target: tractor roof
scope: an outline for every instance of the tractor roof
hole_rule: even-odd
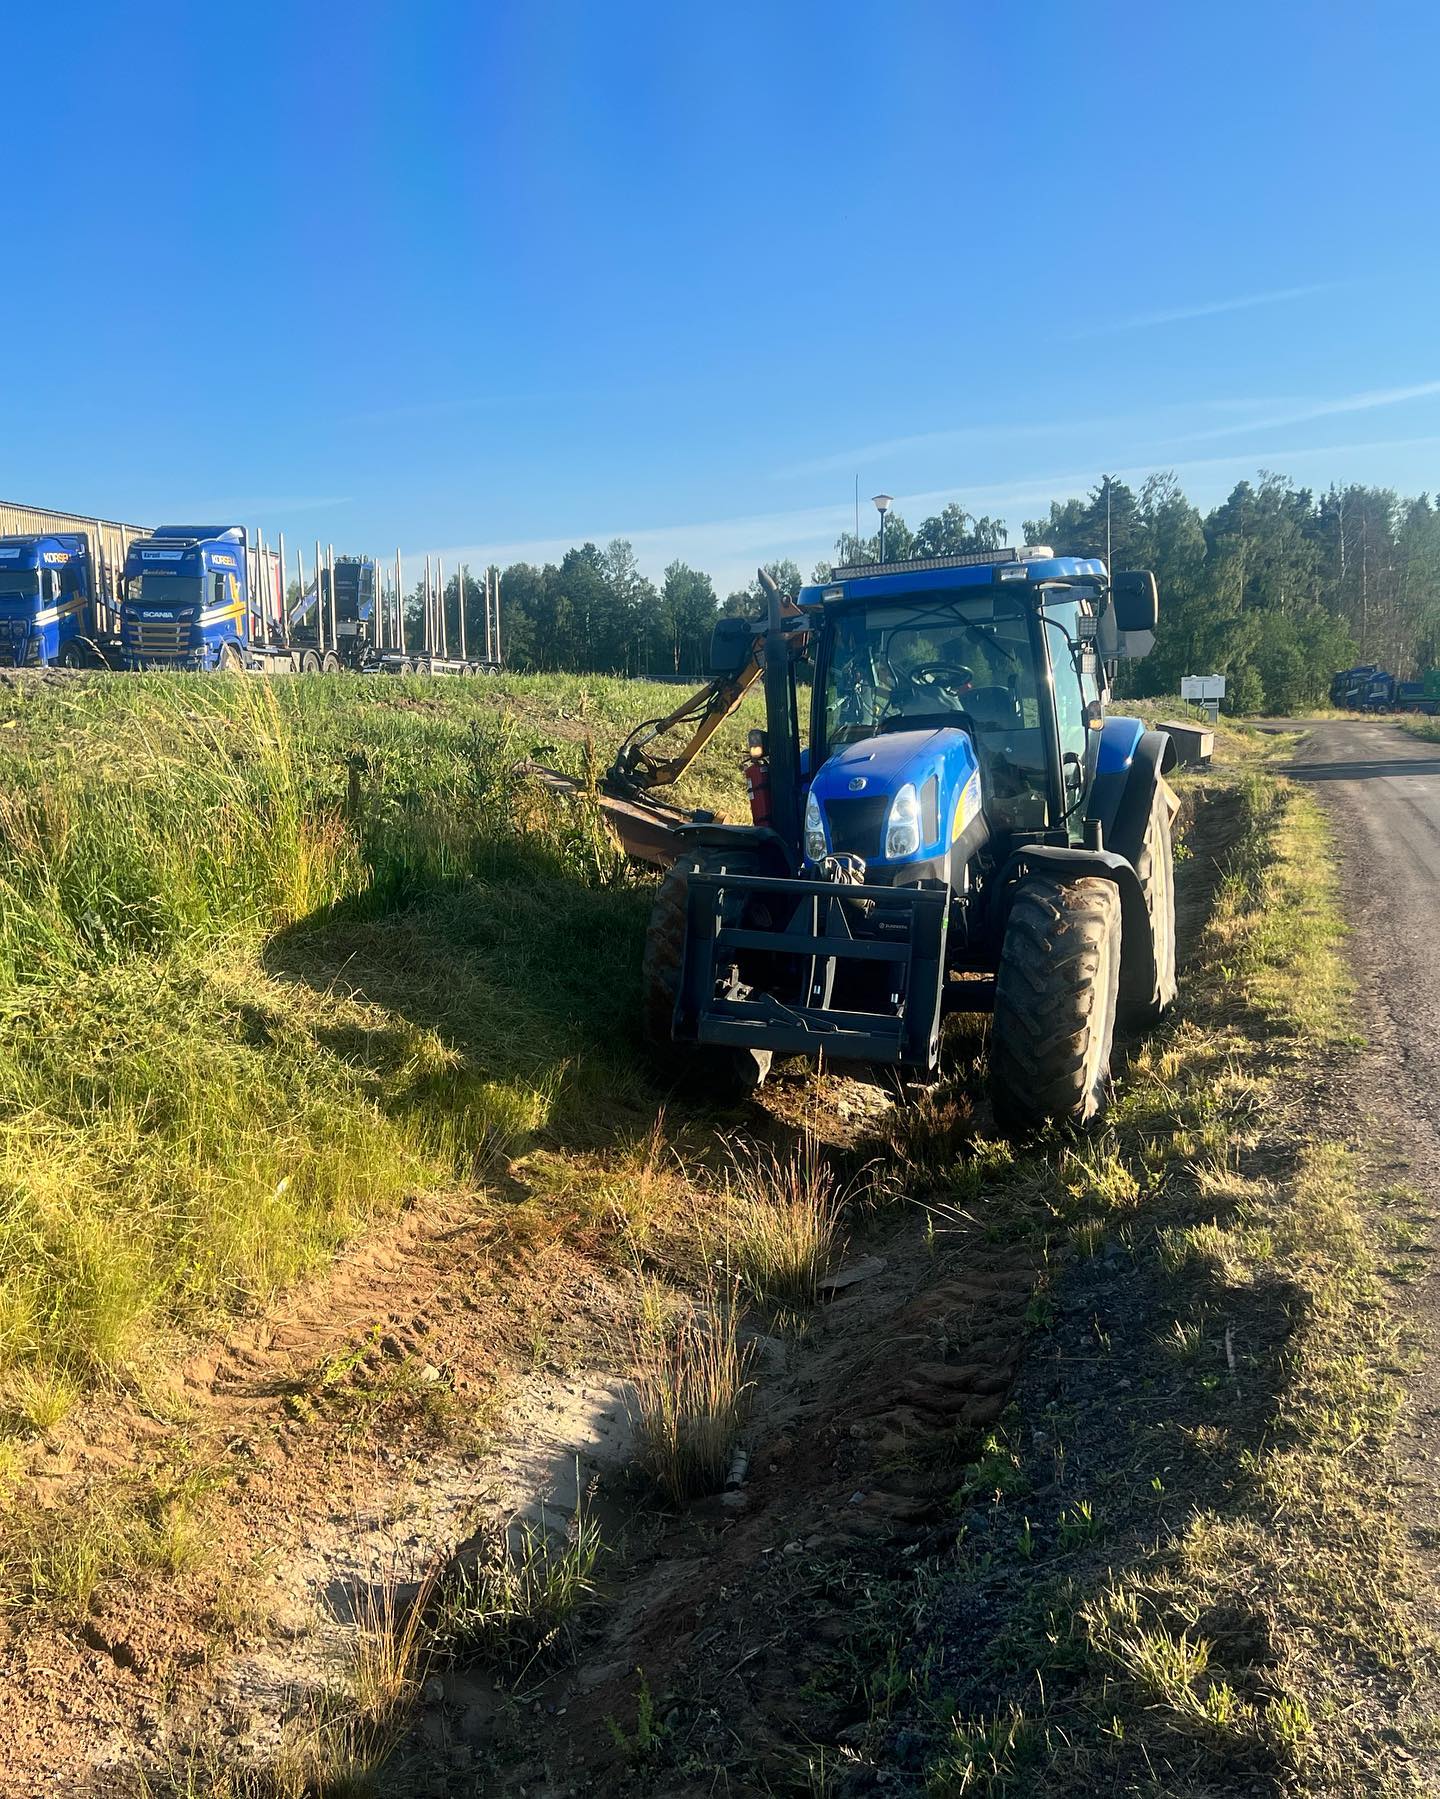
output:
[[[1105,563],[1095,558],[1056,556],[1048,546],[1024,546],[952,556],[836,567],[828,581],[802,587],[797,599],[801,608],[818,608],[828,603],[854,599],[900,599],[917,594],[1016,583],[1106,578]]]

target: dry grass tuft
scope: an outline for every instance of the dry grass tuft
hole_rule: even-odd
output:
[[[829,1271],[841,1247],[839,1237],[844,1195],[837,1177],[812,1138],[786,1153],[759,1148],[734,1156],[726,1187],[725,1220],[725,1263],[732,1277],[748,1295],[759,1302],[799,1306],[814,1303],[821,1278]]]
[[[733,1294],[728,1304],[716,1303],[703,1317],[693,1313],[674,1324],[665,1336],[636,1342],[635,1402],[639,1465],[666,1497],[676,1503],[721,1488],[748,1408],[752,1384],[748,1377],[750,1355],[737,1339],[738,1315]]]

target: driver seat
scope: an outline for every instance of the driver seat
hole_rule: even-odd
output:
[[[1016,697],[1007,687],[995,685],[969,689],[963,696],[964,710],[978,726],[1009,729],[1021,725],[1022,713]]]

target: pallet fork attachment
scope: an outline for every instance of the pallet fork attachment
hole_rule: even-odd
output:
[[[814,1054],[828,1050],[847,1059],[889,1063],[929,1070],[936,1063],[945,974],[949,897],[945,889],[872,887],[793,877],[697,871],[689,877],[683,963],[677,993],[673,1035],[679,1040],[794,1054]],[[894,972],[887,1011],[853,1010],[833,1003],[837,977],[846,963],[886,963]],[[740,973],[745,958],[771,957],[791,997],[747,985]],[[852,917],[882,906],[891,932],[885,936],[855,936]],[[756,900],[769,900],[768,914],[786,919],[780,928],[758,926],[754,918]]]

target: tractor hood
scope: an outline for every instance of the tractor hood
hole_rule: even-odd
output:
[[[932,873],[937,858],[943,859],[950,846],[981,814],[979,763],[969,732],[957,726],[886,733],[840,747],[816,774],[811,789],[823,819],[829,852],[860,855],[870,869],[885,866],[910,879]],[[904,855],[887,856],[886,829],[897,795],[906,787],[912,788],[919,815],[918,844]]]

